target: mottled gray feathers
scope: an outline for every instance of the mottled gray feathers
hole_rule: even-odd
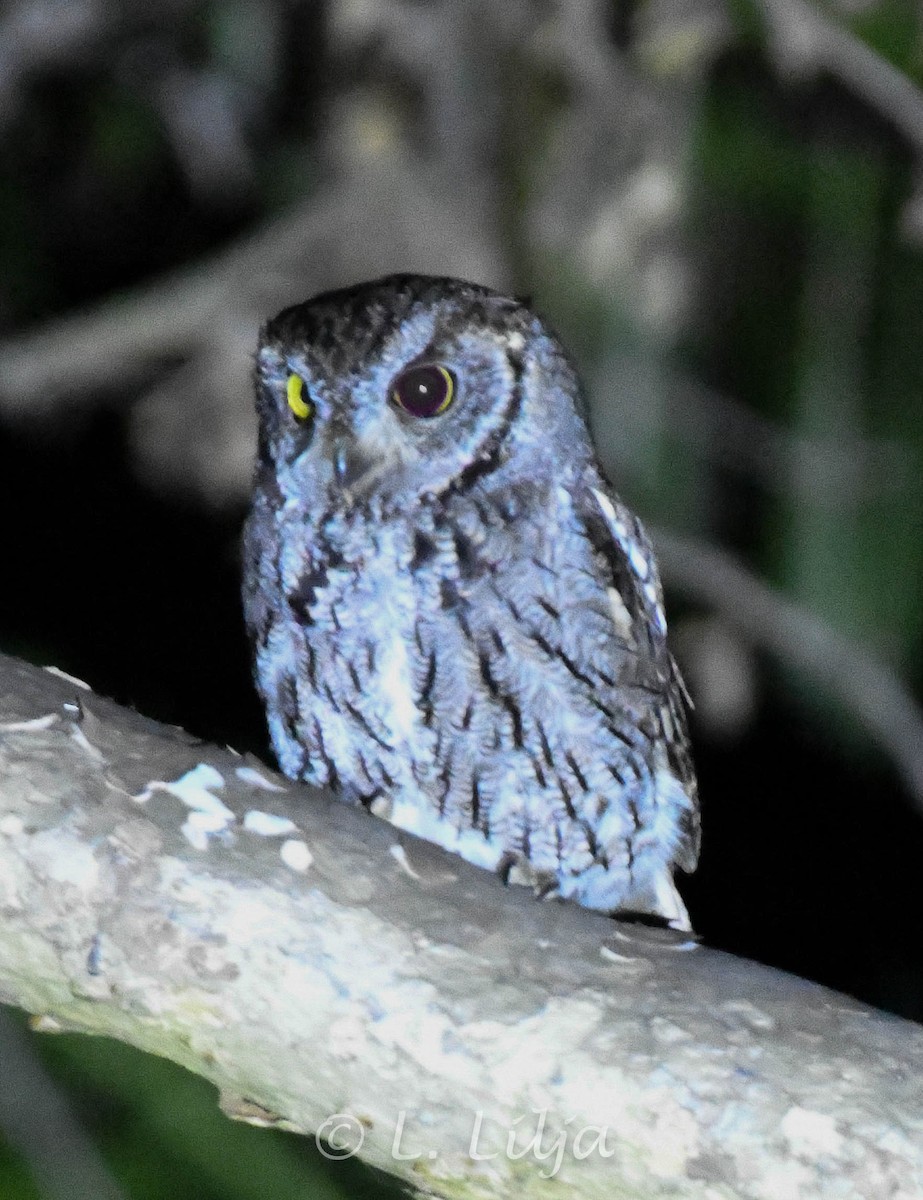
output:
[[[696,788],[687,740],[683,686],[668,648],[657,568],[644,530],[603,479],[587,436],[577,380],[558,342],[528,306],[471,284],[445,279],[396,276],[322,296],[282,312],[263,331],[257,362],[257,402],[261,430],[253,507],[245,533],[244,595],[260,688],[281,767],[290,776],[317,783],[483,865],[600,909],[649,911],[681,926],[688,920],[672,881],[672,867],[694,868],[698,843]],[[417,416],[403,407],[394,383],[420,367],[438,410]],[[305,407],[289,403],[292,375]]]

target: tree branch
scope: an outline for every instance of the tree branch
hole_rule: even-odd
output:
[[[797,75],[807,75],[826,69],[893,124],[918,153],[923,148],[923,94],[912,80],[849,30],[831,18],[820,5],[803,0],[757,0],[765,15],[779,69]]]
[[[106,1034],[172,1059],[215,1082],[230,1116],[362,1141],[361,1156],[432,1196],[517,1196],[771,1196],[784,1176],[786,1195],[916,1194],[923,1172],[919,1078],[923,1065],[923,1030],[797,979],[690,943],[677,934],[619,924],[569,905],[539,901],[364,814],[272,776],[231,752],[200,745],[47,672],[0,657],[0,998],[41,1015],[40,1027]]]

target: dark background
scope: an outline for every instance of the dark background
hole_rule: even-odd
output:
[[[697,875],[681,883],[696,928],[708,943],[793,971],[915,1020],[923,1019],[923,940],[918,932],[923,854],[923,727],[919,714],[923,580],[923,244],[921,32],[913,3],[635,3],[325,3],[152,0],[143,9],[26,1],[0,10],[0,496],[4,521],[0,649],[83,677],[97,690],[211,740],[269,755],[239,615],[237,547],[253,446],[248,371],[258,324],[287,302],[396,268],[458,274],[531,295],[571,347],[587,383],[600,452],[620,491],[664,539],[662,561],[675,646],[697,703],[693,728],[703,804],[703,855]],[[36,1044],[116,1196],[380,1196],[388,1185],[355,1165],[324,1163],[305,1140],[230,1126],[205,1083],[114,1044],[66,1037]],[[688,585],[697,546],[732,557],[780,608],[781,650],[733,587]],[[78,1194],[45,1172],[27,1118],[0,1156],[0,1191],[7,1198]],[[910,730],[883,744],[866,717],[877,701],[868,658],[887,669]],[[828,664],[836,689],[799,652],[798,613],[834,633]],[[23,1053],[14,1017],[2,1054]]]

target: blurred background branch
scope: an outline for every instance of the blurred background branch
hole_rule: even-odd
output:
[[[781,74],[791,80],[803,81],[823,72],[829,72],[895,126],[918,153],[923,147],[923,97],[916,83],[883,56],[841,24],[837,15],[805,0],[757,0],[767,22],[768,46]]]
[[[829,691],[893,760],[923,819],[923,710],[902,680],[868,651],[770,588],[727,554],[703,542],[655,529],[652,534],[665,576],[680,594],[707,607],[727,624],[737,628],[750,643],[773,654],[786,665],[804,672],[819,686]],[[700,662],[700,647],[687,645],[687,651],[694,664],[702,692],[708,690],[707,663]]]

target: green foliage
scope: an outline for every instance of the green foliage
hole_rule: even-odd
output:
[[[732,52],[715,71],[700,123],[695,168],[694,233],[713,275],[706,317],[688,348],[701,370],[728,393],[771,420],[791,441],[791,477],[770,494],[741,499],[750,512],[744,549],[758,569],[831,623],[911,671],[917,665],[923,622],[923,342],[916,331],[923,298],[923,253],[902,220],[913,182],[913,155],[889,125],[840,84],[824,75],[794,83],[779,80],[757,46]],[[919,55],[918,17],[907,4],[871,5],[855,26],[881,54],[903,68],[912,68]],[[864,741],[839,713],[835,721],[846,743]]]
[[[349,1200],[396,1200],[398,1194],[389,1181],[354,1162],[331,1162],[322,1157],[308,1138],[233,1122],[221,1113],[214,1088],[204,1080],[167,1061],[110,1040],[71,1035],[38,1038],[36,1043],[51,1072],[67,1093],[89,1137],[102,1154],[114,1178],[132,1200],[170,1200],[177,1196],[208,1200]],[[24,1162],[16,1155],[0,1149],[0,1194],[7,1200],[41,1200]]]

